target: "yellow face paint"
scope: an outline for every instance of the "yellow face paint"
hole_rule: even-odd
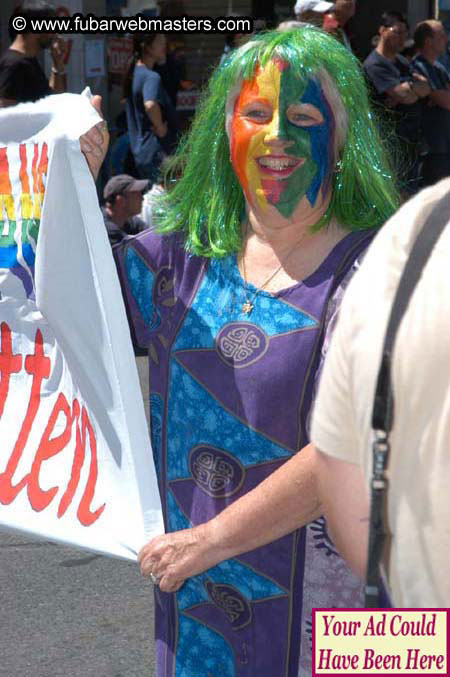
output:
[[[261,182],[262,176],[255,158],[264,156],[268,153],[263,141],[268,136],[276,137],[278,132],[279,106],[281,75],[279,65],[271,60],[264,69],[258,68],[253,80],[244,82],[235,105],[231,129],[232,140],[231,147],[231,157],[233,166],[245,193],[247,197],[251,202],[251,196],[256,196],[259,208],[265,208],[268,204],[266,196]],[[265,110],[270,107],[274,113],[269,117]]]

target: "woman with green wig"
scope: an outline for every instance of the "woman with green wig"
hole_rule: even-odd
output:
[[[118,251],[118,262],[134,341],[149,353],[152,442],[168,533],[149,542],[139,554],[141,569],[155,585],[157,676],[201,676],[311,675],[311,608],[360,606],[360,584],[338,556],[326,530],[315,485],[308,422],[321,365],[342,293],[378,227],[397,209],[397,197],[393,176],[377,134],[359,65],[350,52],[325,33],[308,26],[295,31],[264,33],[232,53],[213,75],[191,130],[179,149],[176,165],[183,175],[162,202],[158,230],[139,234]]]

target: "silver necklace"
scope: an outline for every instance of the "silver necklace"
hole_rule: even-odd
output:
[[[263,291],[268,284],[273,280],[280,271],[283,265],[282,262],[279,266],[261,286],[255,290],[255,291],[251,296],[247,297],[245,301],[242,306],[242,312],[247,315],[251,314],[254,308],[254,302],[259,292]],[[249,293],[248,284],[246,279],[245,262],[245,253],[242,259],[244,287],[248,295]]]
[[[272,280],[276,277],[288,260],[291,255],[297,248],[308,232],[305,231],[294,246],[276,269],[262,285],[255,290],[251,296],[248,287],[245,265],[245,249],[242,258],[242,265],[244,288],[248,296],[242,306],[242,313],[246,315],[250,315],[254,308],[254,303],[257,295],[267,287]]]

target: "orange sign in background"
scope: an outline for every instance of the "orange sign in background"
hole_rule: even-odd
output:
[[[108,71],[110,74],[125,75],[133,53],[133,41],[129,38],[110,38],[108,41],[107,51],[108,57]]]

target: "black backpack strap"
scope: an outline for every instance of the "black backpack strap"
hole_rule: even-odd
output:
[[[391,369],[393,350],[398,329],[413,293],[436,242],[450,219],[450,193],[447,193],[435,206],[426,220],[412,248],[403,270],[391,310],[384,341],[380,368],[378,374],[372,416],[372,425],[375,435],[373,446],[373,467],[371,485],[371,505],[368,558],[365,593],[365,607],[376,609],[379,605],[380,562],[387,533],[387,526],[384,519],[386,495],[388,484],[386,473],[390,450],[389,434],[394,420],[394,400],[391,381]]]

